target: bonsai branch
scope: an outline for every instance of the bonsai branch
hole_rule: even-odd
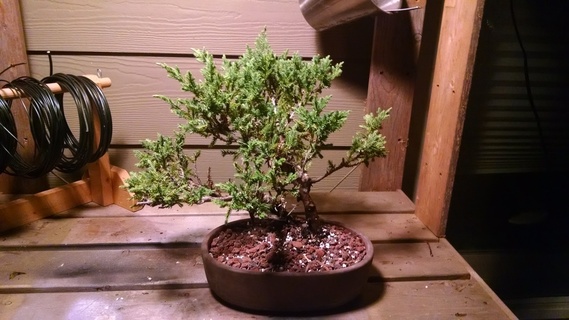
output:
[[[221,196],[204,196],[200,198],[201,199],[194,204],[202,204],[208,202],[219,201],[223,201],[227,202],[232,200],[232,196],[223,196],[219,195]],[[169,206],[161,204],[157,204],[155,201],[149,200],[142,200],[144,201],[140,201],[136,202],[136,206],[142,206],[146,205],[153,206],[159,205],[160,208],[164,208],[169,207]]]
[[[329,166],[324,174],[318,178],[312,179],[312,184],[317,183],[322,180],[334,173],[342,169],[347,168],[353,167],[357,166],[363,162],[363,160],[359,161],[360,160],[347,160],[343,157],[338,165],[336,165],[331,162],[329,162]]]

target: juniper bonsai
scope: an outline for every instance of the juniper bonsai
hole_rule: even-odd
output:
[[[165,207],[184,204],[198,204],[211,200],[228,209],[228,215],[235,210],[246,210],[252,219],[274,216],[282,220],[290,216],[291,205],[286,203],[293,197],[303,204],[307,221],[312,228],[320,223],[316,208],[310,194],[313,185],[341,169],[358,165],[386,155],[385,137],[379,133],[383,120],[388,117],[389,109],[364,116],[360,131],[354,135],[351,146],[344,157],[335,161],[329,160],[325,173],[315,178],[308,172],[314,159],[323,157],[322,151],[328,146],[328,138],[345,124],[349,111],[336,111],[324,112],[331,96],[322,96],[323,89],[330,87],[332,81],[341,74],[342,63],[334,64],[330,58],[316,56],[307,62],[297,54],[284,53],[277,55],[272,51],[264,30],[256,40],[254,48],[248,47],[242,56],[234,60],[223,57],[220,66],[216,65],[213,55],[204,50],[194,50],[195,58],[204,65],[202,71],[203,80],[197,80],[191,72],[183,73],[177,67],[161,64],[169,76],[179,82],[182,90],[191,93],[191,97],[174,99],[160,95],[156,96],[168,103],[172,111],[184,121],[170,137],[159,134],[156,140],[143,141],[143,151],[136,151],[140,172],[132,172],[125,186],[141,204]],[[184,152],[185,137],[191,133],[211,139],[211,146],[222,143],[227,148],[220,153],[233,159],[235,177],[229,181],[214,183],[208,174],[206,182],[200,179],[195,166],[200,154],[188,155]]]

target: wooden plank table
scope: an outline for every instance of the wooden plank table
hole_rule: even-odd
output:
[[[212,205],[166,209],[145,208],[134,213],[114,205],[103,207],[90,204],[38,221],[21,228],[0,234],[0,319],[212,319],[243,318],[260,319],[279,315],[251,314],[232,309],[218,302],[209,292],[199,252],[199,244],[207,232],[224,221],[225,211]],[[472,270],[446,240],[435,237],[415,216],[413,203],[401,192],[380,192],[358,193],[335,192],[315,196],[325,211],[324,218],[342,222],[363,232],[373,241],[376,251],[368,284],[360,298],[344,308],[324,314],[303,314],[303,318],[362,319],[463,319],[511,319],[515,317]],[[243,218],[245,213],[236,213],[232,219]]]

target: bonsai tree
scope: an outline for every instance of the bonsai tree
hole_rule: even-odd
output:
[[[190,72],[182,73],[179,68],[161,64],[170,77],[178,81],[183,91],[192,93],[189,98],[172,99],[161,95],[157,96],[169,104],[172,111],[184,121],[170,137],[159,134],[156,140],[143,141],[144,151],[137,152],[139,172],[133,172],[125,186],[141,204],[165,207],[184,204],[199,204],[211,200],[228,209],[228,215],[235,210],[246,210],[252,220],[270,217],[282,220],[289,220],[291,207],[287,202],[292,198],[303,204],[308,225],[314,230],[320,225],[315,204],[310,195],[313,185],[341,169],[369,163],[373,158],[386,156],[385,137],[379,133],[382,121],[388,117],[388,110],[366,115],[345,156],[334,161],[329,159],[326,171],[321,176],[312,176],[309,172],[314,158],[323,158],[322,152],[328,145],[329,136],[343,127],[349,111],[324,111],[331,97],[321,95],[341,73],[342,63],[333,64],[329,57],[313,57],[311,61],[305,61],[297,54],[274,54],[263,31],[256,40],[254,48],[248,47],[240,59],[232,60],[223,57],[219,66],[215,63],[213,55],[204,50],[194,50],[195,58],[204,64],[202,71],[203,80],[199,81]],[[211,146],[221,143],[227,147],[220,154],[233,158],[235,177],[228,181],[213,183],[210,172],[204,182],[199,176],[196,167],[200,152],[190,155],[184,152],[185,137],[191,133],[211,139]]]

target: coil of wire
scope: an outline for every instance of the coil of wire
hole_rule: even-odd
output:
[[[86,164],[97,160],[107,152],[112,136],[112,120],[108,103],[101,89],[91,80],[86,77],[59,73],[45,78],[40,81],[30,77],[22,77],[7,83],[4,87],[15,91],[20,98],[0,100],[0,172],[27,178],[37,178],[55,169],[62,172],[72,172],[78,170]],[[19,153],[18,146],[18,126],[23,125],[14,121],[13,112],[14,108],[23,108],[29,121],[29,127],[35,146],[31,156],[24,156]],[[64,92],[68,92],[75,103],[77,110],[79,130],[79,137],[74,135],[65,116],[63,102]],[[63,89],[62,93],[55,94],[47,87],[51,83],[56,83]]]
[[[54,169],[63,152],[64,140],[65,133],[63,125],[65,120],[55,96],[47,86],[36,79],[29,77],[22,77],[12,81],[4,86],[18,92],[20,98],[8,100],[8,104],[11,108],[20,107],[24,108],[29,121],[29,125],[35,147],[31,159],[27,159],[16,151],[12,156],[7,168],[4,172],[13,175],[29,178],[36,178],[46,174]]]
[[[42,79],[42,83],[58,83],[64,92],[68,92],[72,97],[77,109],[79,128],[79,137],[75,136],[70,128],[67,119],[63,125],[66,133],[64,146],[65,151],[56,165],[56,169],[62,172],[73,172],[81,168],[88,163],[97,160],[107,151],[111,141],[112,135],[112,120],[108,103],[101,89],[92,81],[85,77],[59,73]],[[65,119],[65,110],[63,97],[65,93],[62,92],[55,95],[63,113]]]
[[[10,110],[10,107],[7,101],[0,96],[0,173],[4,171],[7,167],[12,158],[13,154],[15,154],[17,147],[17,135],[15,123],[14,118]]]

